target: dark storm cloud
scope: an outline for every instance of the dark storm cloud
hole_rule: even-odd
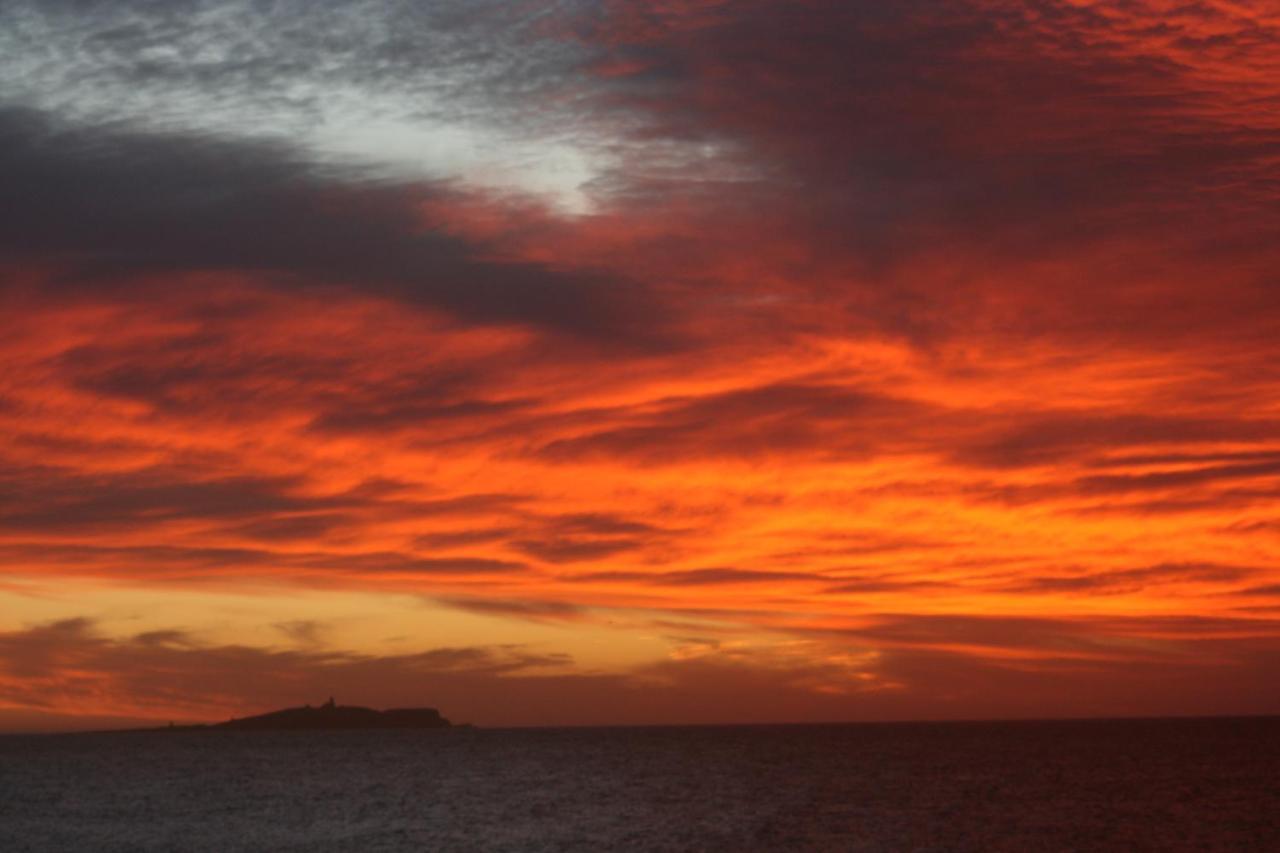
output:
[[[9,260],[52,261],[65,269],[59,286],[77,290],[122,287],[139,274],[213,270],[265,274],[280,286],[349,288],[436,308],[471,321],[527,324],[592,336],[636,332],[650,314],[634,285],[617,276],[549,269],[541,264],[483,259],[483,250],[450,236],[426,229],[418,205],[442,195],[433,187],[362,183],[325,172],[279,146],[224,139],[57,127],[51,119],[26,110],[0,111],[0,194],[12,201],[0,213],[0,253]]]

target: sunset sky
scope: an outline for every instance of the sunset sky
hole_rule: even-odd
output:
[[[394,0],[320,4],[289,0],[13,0],[0,10],[0,730],[62,728],[156,720],[213,720],[306,702],[438,706],[447,717],[484,725],[867,720],[1280,712],[1280,7],[1270,0]]]

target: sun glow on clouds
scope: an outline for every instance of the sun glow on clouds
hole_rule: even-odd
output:
[[[361,4],[284,27],[290,7],[194,2],[182,14],[125,2],[84,14],[53,3],[12,13],[30,48],[9,45],[0,188],[25,206],[0,223],[0,564],[0,706],[145,717],[205,717],[342,691],[374,704],[430,701],[477,722],[622,722],[1277,711],[1280,657],[1280,407],[1275,400],[1278,128],[1260,104],[1276,102],[1276,15],[1258,5],[969,2],[882,7],[752,2],[527,6],[512,20],[486,4]]]

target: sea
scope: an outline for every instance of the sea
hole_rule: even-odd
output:
[[[786,851],[1280,851],[1280,718],[688,727],[309,732],[161,732],[0,737],[0,851]]]

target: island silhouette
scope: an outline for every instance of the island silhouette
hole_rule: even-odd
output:
[[[337,705],[332,697],[325,703],[315,707],[308,705],[283,709],[252,716],[231,719],[220,723],[171,725],[166,727],[138,729],[132,731],[257,730],[291,731],[382,729],[418,729],[469,728],[469,726],[456,726],[443,716],[434,708],[395,708],[381,711],[366,707]]]

